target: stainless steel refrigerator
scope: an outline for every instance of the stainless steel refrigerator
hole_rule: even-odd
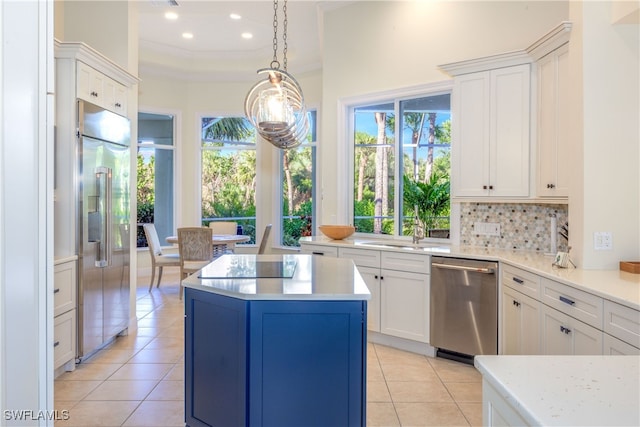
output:
[[[87,102],[78,100],[78,107],[78,200],[78,250],[80,271],[78,285],[78,335],[77,356],[80,361],[97,350],[114,337],[127,329],[129,321],[129,285],[130,169],[130,123],[128,119]]]

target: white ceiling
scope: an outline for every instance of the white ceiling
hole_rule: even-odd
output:
[[[171,6],[167,0],[143,0],[138,3],[139,29],[140,70],[150,73],[171,74],[176,77],[194,80],[242,80],[255,77],[256,69],[268,67],[273,59],[273,21],[274,5],[271,0],[248,1],[188,0],[177,0],[178,6]],[[326,1],[288,0],[287,5],[288,27],[288,69],[292,74],[320,69],[322,60],[320,36],[322,12],[351,3],[347,1]],[[279,0],[278,16],[279,22],[278,59],[284,69],[282,49],[283,10],[284,0]],[[169,21],[163,16],[168,10],[178,14],[178,20]],[[240,36],[244,32],[251,32],[254,38],[247,40]],[[183,39],[182,32],[193,32],[193,39]],[[231,20],[230,13],[241,14],[241,20]]]

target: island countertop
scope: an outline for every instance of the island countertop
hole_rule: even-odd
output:
[[[215,260],[198,272],[183,280],[185,287],[248,300],[369,300],[371,296],[370,292],[352,260],[299,254],[267,255],[227,254]]]
[[[529,426],[640,426],[640,412],[638,405],[640,398],[640,357],[636,356],[477,356],[474,363],[483,376],[483,380],[488,382],[496,391],[524,420]]]

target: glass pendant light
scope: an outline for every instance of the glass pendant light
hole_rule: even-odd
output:
[[[274,56],[269,68],[259,69],[256,73],[265,76],[251,88],[245,99],[245,115],[263,138],[275,146],[282,149],[289,149],[299,146],[307,137],[309,126],[302,90],[293,76],[287,72],[287,0],[284,1],[283,11],[284,15],[283,38],[283,61],[284,69],[280,69],[280,64],[277,58],[278,43],[277,39],[278,21],[277,17],[278,5],[278,0],[274,0],[274,14],[273,25],[274,31],[273,46]]]

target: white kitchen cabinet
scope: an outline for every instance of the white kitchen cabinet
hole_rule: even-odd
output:
[[[382,333],[425,343],[429,343],[429,296],[430,282],[428,274],[424,274],[401,271],[382,269],[380,273],[381,326],[380,330]]]
[[[371,298],[368,302],[367,313],[367,329],[371,331],[380,332],[380,268],[359,266],[357,267],[371,294]]]
[[[552,280],[541,278],[541,302],[600,330],[603,330],[603,299],[598,296]]]
[[[604,332],[603,337],[603,355],[640,355],[640,348],[635,347],[627,343]]]
[[[623,341],[636,348],[640,348],[640,312],[630,308],[608,300],[604,300],[604,331],[614,337]]]
[[[126,116],[127,112],[127,90],[125,86],[108,77],[99,71],[78,60],[76,69],[77,81],[77,97],[119,114]]]
[[[452,197],[529,197],[530,129],[530,63],[455,76],[452,97],[452,113],[455,118],[452,127]]]
[[[540,354],[540,302],[515,290],[505,286],[503,289],[502,300],[502,354],[509,355],[533,355]]]
[[[568,90],[570,77],[568,64],[569,46],[568,42],[539,60],[537,64],[537,167],[537,197],[568,197],[570,167],[571,167],[568,136],[570,126],[569,119],[570,106]]]
[[[338,257],[338,248],[336,247],[321,245],[316,245],[304,243],[301,247],[300,253],[304,254]]]
[[[542,354],[549,355],[601,355],[603,352],[603,332],[585,323],[542,303]]]
[[[77,263],[76,256],[55,261],[54,267],[54,287],[53,291],[54,305],[54,341],[53,345],[54,353],[54,370],[64,366],[64,370],[70,371],[75,368],[76,342],[76,296],[77,286],[76,275]]]

